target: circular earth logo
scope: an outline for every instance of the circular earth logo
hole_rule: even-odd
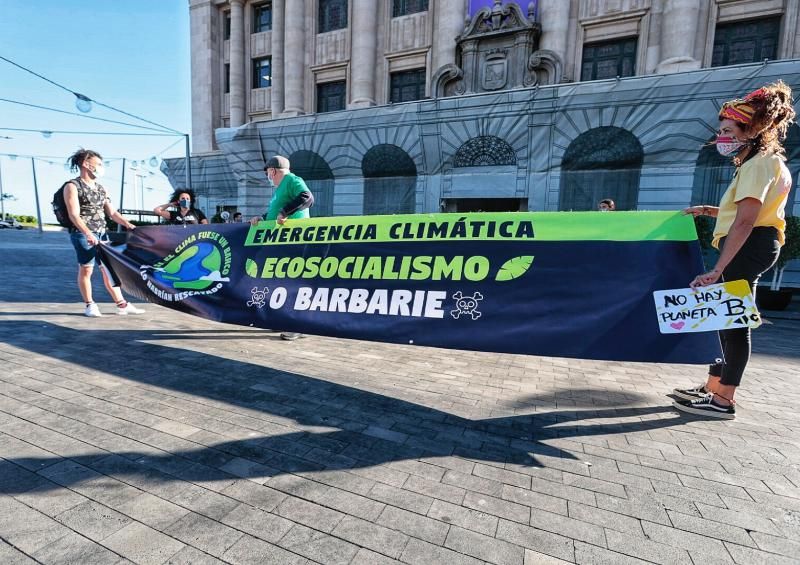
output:
[[[152,278],[175,289],[205,290],[215,283],[222,280],[220,272],[222,265],[222,255],[215,245],[207,242],[199,242],[188,247],[164,264],[152,274]]]
[[[203,232],[205,238],[198,240],[197,236],[192,236],[178,245],[175,251],[154,265],[141,265],[140,274],[150,290],[162,298],[169,300],[179,300],[201,294],[211,294],[222,288],[222,283],[231,281],[228,276],[231,265],[231,255],[227,240],[219,234],[212,232]]]

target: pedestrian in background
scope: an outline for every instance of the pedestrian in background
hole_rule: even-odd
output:
[[[615,201],[609,198],[606,198],[599,201],[598,206],[598,210],[603,212],[612,211],[616,211]]]

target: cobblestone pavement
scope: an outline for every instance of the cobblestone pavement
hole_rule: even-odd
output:
[[[678,416],[665,395],[675,385],[693,385],[704,379],[704,367],[591,361],[440,350],[313,337],[297,342],[280,341],[277,333],[218,324],[149,305],[145,316],[84,318],[74,281],[74,259],[65,234],[0,233],[0,563],[211,563],[474,564],[525,565],[561,563],[790,564],[800,556],[799,321],[779,318],[755,332],[754,359],[741,391],[738,418],[730,423]],[[100,287],[96,298],[109,300]]]

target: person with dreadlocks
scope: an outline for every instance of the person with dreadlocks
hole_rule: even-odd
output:
[[[71,242],[75,249],[79,266],[77,280],[79,290],[85,303],[84,315],[88,317],[99,317],[103,315],[93,299],[91,279],[95,264],[100,257],[97,253],[98,246],[109,240],[106,231],[106,216],[129,230],[133,230],[135,226],[117,211],[111,202],[106,190],[97,180],[104,175],[104,166],[102,156],[96,151],[81,149],[68,158],[70,169],[80,174],[76,178],[64,184],[63,191],[67,212],[72,223],[69,229]],[[117,306],[116,313],[120,315],[143,314],[145,311],[126,301],[119,288],[101,263],[101,272],[105,287]]]
[[[694,216],[706,215],[716,218],[712,245],[721,252],[713,269],[696,277],[690,284],[693,289],[722,281],[747,280],[754,293],[760,276],[775,264],[785,240],[785,210],[792,183],[782,144],[795,117],[790,88],[781,80],[750,93],[743,99],[737,99],[724,103],[720,111],[716,147],[723,156],[732,156],[736,171],[718,206],[705,205],[688,207],[682,212]],[[690,389],[676,389],[672,392],[678,399],[673,404],[677,409],[685,412],[727,419],[735,418],[735,392],[740,383],[751,354],[750,329],[746,327],[719,331],[723,358],[710,365],[706,383]]]

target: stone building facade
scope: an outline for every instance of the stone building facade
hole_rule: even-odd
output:
[[[247,122],[316,113],[329,98],[335,109],[352,109],[388,104],[394,100],[439,95],[434,77],[444,68],[468,61],[474,46],[456,41],[470,25],[470,18],[482,7],[492,8],[494,0],[190,0],[192,63],[193,150],[199,154],[215,151],[214,130],[223,127],[237,127]],[[725,64],[800,57],[800,0],[536,0],[529,2],[502,2],[503,7],[518,4],[520,13],[531,18],[537,29],[526,56],[540,51],[554,69],[539,79],[559,83],[617,76],[638,76],[692,70]],[[408,95],[397,94],[405,87]]]
[[[526,2],[483,0],[190,0],[192,49],[193,181],[209,212],[225,209],[260,214],[271,193],[261,170],[267,157],[278,152],[291,158],[293,170],[305,178],[317,197],[312,216],[339,215],[524,210],[591,210],[600,197],[614,197],[620,209],[675,209],[693,202],[713,202],[730,179],[733,168],[708,145],[716,126],[716,110],[723,101],[781,77],[800,93],[800,0],[537,0]],[[794,178],[800,177],[800,133],[795,125],[786,144]],[[175,185],[183,185],[184,160],[167,160],[163,168]],[[790,213],[800,211],[793,192]]]

